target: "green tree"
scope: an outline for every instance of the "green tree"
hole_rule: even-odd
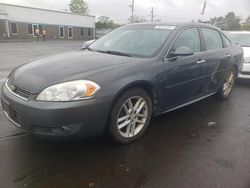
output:
[[[246,18],[246,23],[249,24],[250,24],[250,16],[248,16],[247,20]]]
[[[234,12],[229,12],[225,17],[225,30],[240,30],[241,26],[240,23],[241,19],[240,18],[236,16]]]
[[[133,19],[133,23],[140,23],[148,21],[147,20],[138,16],[134,15]],[[129,23],[132,23],[132,16],[130,16],[129,20],[128,18]]]
[[[210,22],[211,24],[216,26],[217,27],[221,29],[225,29],[225,18],[222,16],[218,17],[210,18]]]
[[[114,23],[114,22],[110,17],[103,15],[105,16],[100,16],[97,20],[96,24],[96,28],[101,29],[112,29],[118,26],[118,24]]]
[[[250,30],[250,15],[246,20],[246,22],[242,25],[241,30]]]
[[[69,5],[70,9],[70,10],[72,13],[83,14],[88,14],[89,11],[88,4],[86,1],[87,0],[71,0]]]

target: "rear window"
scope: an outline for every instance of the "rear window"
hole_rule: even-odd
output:
[[[206,48],[207,52],[209,50],[214,50],[223,48],[223,44],[221,38],[221,37],[218,31],[211,29],[206,28],[202,28],[201,30],[203,34],[206,46]]]

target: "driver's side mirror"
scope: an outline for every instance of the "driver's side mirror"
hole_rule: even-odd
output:
[[[187,47],[180,47],[175,51],[170,53],[171,57],[185,56],[189,56],[194,54],[193,50]]]
[[[87,49],[90,45],[96,41],[95,39],[93,40],[91,40],[84,42],[81,48],[81,50],[83,50]]]

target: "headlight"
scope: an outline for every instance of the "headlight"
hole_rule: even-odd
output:
[[[244,59],[244,63],[250,63],[250,57],[245,57]]]
[[[92,98],[100,88],[101,87],[97,84],[91,81],[85,80],[80,80],[76,81],[72,81],[58,84],[48,87],[41,92],[36,99],[36,100],[43,101],[75,101],[79,100]]]

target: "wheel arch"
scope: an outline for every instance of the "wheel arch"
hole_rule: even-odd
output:
[[[159,93],[157,91],[149,81],[140,80],[142,81],[138,81],[130,83],[121,88],[117,94],[114,97],[112,101],[112,103],[110,111],[111,111],[113,106],[119,97],[127,91],[131,89],[133,89],[137,88],[142,89],[146,92],[148,93],[149,97],[150,97],[152,102],[153,110],[152,114],[153,114],[158,110],[159,104]],[[110,115],[110,112],[109,113]]]
[[[239,66],[237,64],[233,64],[232,67],[232,69],[233,67],[236,72],[236,78],[238,76],[239,70]]]

